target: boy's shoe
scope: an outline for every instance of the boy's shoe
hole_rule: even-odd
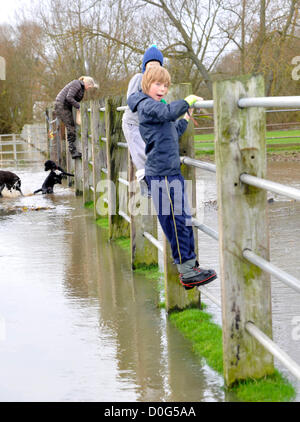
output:
[[[194,272],[194,275],[186,278],[182,276],[184,275],[180,273],[180,282],[184,287],[186,290],[190,290],[196,286],[201,286],[209,283],[217,278],[216,272],[212,269],[203,269],[199,267],[195,267],[193,268]]]

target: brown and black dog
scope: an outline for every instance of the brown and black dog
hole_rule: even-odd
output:
[[[22,196],[23,196],[23,194],[21,190],[21,179],[15,173],[8,171],[0,170],[0,197],[2,196],[2,192],[5,187],[9,190],[11,191],[12,190],[19,191]]]

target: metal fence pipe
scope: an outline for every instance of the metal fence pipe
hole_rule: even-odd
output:
[[[144,232],[143,235],[145,237],[162,252],[163,252],[163,247],[162,243],[157,240],[154,236],[147,232]]]
[[[108,170],[105,168],[101,168],[101,171],[106,174],[108,174]]]
[[[219,307],[221,308],[221,302],[214,296],[209,292],[207,288],[203,286],[196,287],[200,292],[206,296],[214,303]]]
[[[107,138],[105,137],[101,137],[101,141],[106,142],[107,142]]]
[[[120,177],[118,179],[119,182],[127,186],[129,186],[129,182],[125,179]]]
[[[213,102],[214,104],[213,100],[204,100],[202,101],[198,101],[195,103],[194,103],[193,107],[196,108],[205,108],[205,109],[209,108],[213,108]]]
[[[275,343],[258,328],[254,323],[249,321],[245,325],[246,330],[255,338],[275,357],[297,378],[300,379],[300,366],[292,359]]]
[[[208,235],[218,241],[219,239],[218,232],[213,229],[209,227],[204,224],[200,223],[197,219],[193,218],[192,219],[192,225],[195,226],[195,227]]]
[[[124,212],[120,210],[119,210],[118,214],[122,217],[127,221],[130,223],[131,223],[131,220],[129,216]]]
[[[238,100],[238,106],[242,108],[251,107],[300,107],[300,96],[279,96],[277,97],[254,97],[242,98]]]
[[[121,107],[117,107],[117,111],[124,111],[130,107],[127,106],[119,106]]]
[[[105,107],[100,107],[99,110],[103,112],[105,112]]]
[[[284,283],[298,292],[300,292],[300,280],[277,267],[268,261],[262,258],[249,249],[245,249],[243,252],[243,256],[250,262],[257,266],[266,272],[272,275],[280,280]]]
[[[122,148],[128,148],[128,144],[125,142],[117,142],[117,145]]]
[[[241,182],[257,187],[263,189],[271,191],[274,193],[280,194],[291,198],[296,200],[300,200],[300,190],[296,188],[291,187],[275,182],[253,176],[246,173],[242,173],[240,177]]]
[[[183,156],[185,157],[180,157],[181,163],[188,165],[194,166],[211,172],[216,173],[216,165],[198,160]]]
[[[287,111],[289,112],[300,111],[300,109],[296,108],[298,109],[287,109],[289,110],[285,109],[270,110],[266,110],[267,113],[282,112],[287,112]]]

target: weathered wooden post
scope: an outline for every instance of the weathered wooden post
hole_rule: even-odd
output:
[[[61,162],[60,164],[65,170],[66,166],[67,158],[66,144],[65,139],[65,135],[66,131],[64,123],[61,120],[60,122],[60,137],[61,155]]]
[[[90,159],[89,136],[89,112],[88,114],[89,102],[83,102],[80,107],[81,113],[81,134],[82,156],[82,173],[83,179],[82,183],[83,187],[83,202],[86,203],[92,199],[92,193],[90,189],[90,185],[89,164]]]
[[[67,138],[67,130],[65,127],[65,134],[64,139],[66,154],[66,166],[67,172],[72,173],[70,174],[75,174],[75,160],[73,160],[69,151],[69,144]],[[70,187],[75,185],[75,180],[76,174],[75,177],[69,177],[69,183],[68,183]]]
[[[76,195],[82,195],[83,193],[83,178],[82,159],[76,158],[78,159],[72,159],[70,154],[69,152],[70,160],[70,165],[72,170],[74,167],[74,175],[75,175],[74,179],[75,191]],[[81,126],[77,125],[77,123],[75,123],[76,130],[76,137],[75,146],[77,150],[77,151],[81,151]],[[73,108],[73,116],[74,122],[76,122],[76,115],[77,109]]]
[[[46,144],[47,142],[46,149],[46,158],[49,159],[50,159],[50,123],[49,125],[50,121],[49,108],[46,108],[45,113],[46,132],[47,139]]]
[[[101,216],[107,216],[108,212],[108,188],[109,182],[107,179],[107,156],[106,145],[107,141],[106,134],[106,129],[105,106],[105,99],[100,99],[99,104],[99,119],[100,145],[98,158],[99,162],[100,173],[98,176],[95,194],[95,208],[94,212],[97,219],[99,215]]]
[[[101,179],[101,158],[100,154],[101,150],[100,143],[100,109],[99,111],[100,106],[98,100],[93,100],[90,102],[91,114],[91,134],[92,154],[92,158],[93,166],[92,171],[93,183],[92,181],[93,189],[94,215],[95,218],[97,218],[97,204],[98,196],[97,187],[98,183]]]
[[[151,213],[151,199],[141,195],[140,192],[139,184],[135,176],[136,170],[131,159],[130,153],[128,149],[128,161],[129,193],[129,213],[131,217],[130,231],[131,247],[131,265],[133,269],[135,269],[144,265],[158,264],[158,248],[143,235],[146,231],[155,238],[157,238],[157,216],[153,213]]]
[[[267,213],[267,200],[266,191],[240,183],[240,174],[248,173],[265,179],[266,174],[265,112],[263,108],[240,109],[237,104],[240,97],[255,97],[264,96],[264,82],[262,76],[245,77],[215,82],[213,87],[215,126],[217,176],[218,192],[218,211],[221,279],[222,293],[222,310],[224,377],[228,386],[236,381],[250,377],[257,378],[273,372],[273,356],[245,331],[246,321],[253,321],[267,336],[272,337],[270,276],[255,266],[247,262],[242,255],[243,249],[248,248],[269,261],[269,243]]]
[[[200,294],[197,289],[185,290],[180,283],[177,267],[173,262],[170,245],[164,235],[164,258],[165,280],[165,289],[166,307],[167,311],[171,311],[173,309],[183,309],[187,307],[200,305]],[[194,157],[194,128],[192,122],[189,122],[188,128],[180,139],[180,155],[187,155],[192,158]],[[182,99],[191,94],[191,84],[179,84],[172,87],[168,95],[167,100],[169,102],[180,99]],[[195,170],[193,167],[183,165],[181,170],[185,180],[192,184],[194,188],[194,193],[193,198],[189,197],[190,208],[196,199],[195,192],[196,183]],[[194,230],[195,240],[195,248],[197,252],[197,243],[198,235]]]
[[[52,107],[50,108],[49,109],[49,151],[50,159],[56,162],[57,162],[57,158],[56,139],[56,126],[57,124],[55,120],[56,119],[56,115]]]
[[[129,236],[129,222],[124,219],[120,214],[120,204],[121,200],[120,195],[120,174],[127,173],[127,148],[120,148],[117,144],[123,140],[121,123],[122,115],[116,108],[122,105],[122,97],[110,97],[105,100],[105,112],[106,140],[107,167],[109,214],[109,239],[117,238],[123,236]]]

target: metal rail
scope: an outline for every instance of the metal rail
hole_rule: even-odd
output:
[[[287,285],[295,290],[300,293],[300,280],[284,271],[279,268],[268,261],[259,256],[249,249],[245,249],[243,252],[243,256],[249,261],[266,272],[272,275]]]
[[[263,189],[271,191],[274,193],[280,194],[291,198],[296,200],[300,200],[300,190],[296,188],[291,187],[264,179],[244,173],[240,175],[240,181],[246,184],[254,186]]]
[[[204,101],[199,101],[194,104],[193,107],[196,108],[205,108],[205,109],[209,108],[213,108],[214,101],[212,100],[202,100]]]
[[[128,148],[128,146],[127,142],[117,142],[117,145],[122,148]]]
[[[203,286],[200,286],[196,288],[207,297],[214,303],[219,307],[221,308],[221,302],[214,296],[209,292],[207,288]]]
[[[300,107],[300,96],[278,96],[276,97],[254,97],[242,98],[238,100],[238,105],[240,108],[257,107]]]
[[[162,252],[163,252],[163,246],[161,242],[157,240],[154,236],[147,232],[144,232],[143,235],[145,237],[155,246]]]
[[[129,182],[125,179],[120,177],[118,179],[119,182],[127,186],[129,186]]]
[[[216,173],[216,165],[198,160],[187,157],[183,156],[185,157],[180,157],[181,163],[184,164],[189,165],[206,170],[211,172]]]
[[[209,236],[218,241],[219,239],[219,237],[218,232],[206,225],[199,222],[197,219],[193,218],[192,219],[192,225],[196,227],[198,229],[205,233]]]
[[[275,343],[266,335],[252,322],[248,321],[245,325],[246,330],[255,338],[275,357],[285,366],[289,369],[289,370],[296,378],[300,379],[300,366],[292,359]]]
[[[127,222],[131,223],[131,220],[129,216],[124,212],[120,210],[118,213],[120,216],[124,218]]]

